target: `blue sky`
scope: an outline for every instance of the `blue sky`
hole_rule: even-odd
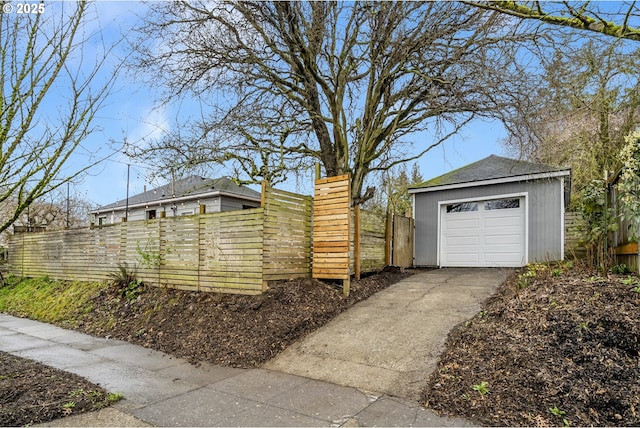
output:
[[[170,130],[175,122],[174,118],[179,114],[176,106],[159,107],[155,100],[160,96],[157,90],[138,85],[132,76],[123,73],[116,81],[112,92],[94,122],[95,132],[83,144],[84,151],[106,155],[114,150],[111,141],[122,142],[124,138],[133,143],[138,142],[145,138],[152,138]],[[418,162],[423,176],[427,179],[444,173],[493,154],[504,155],[503,148],[499,141],[507,135],[501,123],[476,120],[469,125],[458,135],[424,155]],[[148,182],[148,167],[127,158],[123,154],[115,153],[106,161],[90,170],[88,175],[75,185],[75,192],[95,205],[104,205],[125,198],[127,190],[127,164],[131,164],[129,191],[130,195],[142,192],[146,186],[150,188],[163,183]],[[86,34],[93,34],[92,43],[85,49],[100,51],[101,37],[106,44],[113,43],[135,26],[138,19],[136,15],[142,15],[147,6],[139,2],[113,1],[96,1],[94,5],[96,17],[86,26]],[[307,194],[311,193],[312,171],[305,183],[283,183],[279,187]],[[432,139],[428,132],[413,137],[417,146],[430,143]],[[74,157],[72,167],[86,163],[88,156],[81,151]],[[123,45],[114,52],[123,56],[126,51]]]

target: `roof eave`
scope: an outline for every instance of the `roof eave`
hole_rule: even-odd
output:
[[[139,208],[150,206],[150,205],[159,206],[165,205],[176,202],[182,202],[190,200],[195,200],[219,196],[226,196],[254,202],[261,202],[261,198],[242,195],[236,193],[223,191],[216,191],[212,192],[209,192],[184,196],[167,198],[132,204],[128,206],[128,210]],[[106,208],[101,208],[88,212],[91,214],[99,214],[104,212],[121,211],[126,209],[126,205],[118,205],[118,206]]]
[[[521,175],[506,177],[491,179],[448,184],[409,189],[409,193],[412,194],[448,190],[461,188],[481,186],[515,182],[554,178],[559,177],[570,176],[571,172],[570,168],[565,170],[562,170],[542,173]]]

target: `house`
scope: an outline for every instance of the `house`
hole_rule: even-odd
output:
[[[150,220],[161,217],[172,217],[197,214],[201,211],[199,207],[203,205],[206,213],[247,209],[261,206],[261,193],[249,188],[235,184],[231,179],[225,177],[214,179],[210,179],[193,175],[130,197],[126,200],[121,200],[111,204],[100,207],[90,212],[91,222],[96,225],[104,225],[119,222],[126,217],[128,221],[141,220]],[[128,207],[128,215],[124,214]]]
[[[486,158],[412,187],[409,191],[412,195],[415,224],[414,237],[414,266],[461,267],[519,267],[529,263],[564,259],[564,213],[569,200],[571,171],[567,168],[560,168],[492,155]]]

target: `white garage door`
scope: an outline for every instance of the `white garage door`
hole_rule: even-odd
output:
[[[447,267],[518,267],[526,264],[525,255],[525,215],[524,198],[515,197],[480,201],[442,204],[441,209],[440,266]]]

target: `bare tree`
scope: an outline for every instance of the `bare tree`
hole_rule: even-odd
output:
[[[510,20],[501,14],[479,12],[476,8],[453,2],[280,2],[244,1],[210,2],[154,3],[140,34],[136,67],[150,82],[167,84],[167,101],[177,96],[195,96],[202,105],[202,115],[159,141],[147,141],[144,146],[129,146],[129,154],[164,164],[167,170],[178,170],[199,165],[230,164],[248,181],[264,179],[275,181],[320,161],[328,177],[348,173],[352,176],[352,195],[355,203],[370,198],[373,188],[363,189],[366,176],[418,158],[460,130],[476,116],[496,116],[505,111],[516,96],[510,82],[515,38]],[[414,141],[416,131],[437,131],[434,141]]]
[[[464,3],[486,10],[496,11],[522,19],[536,20],[544,23],[597,33],[618,38],[640,41],[640,7],[636,1],[618,1],[614,2],[602,1],[579,1],[575,2],[563,1],[464,1]]]
[[[616,156],[624,143],[624,137],[640,123],[640,71],[639,66],[640,50],[632,51],[623,45],[599,42],[591,40],[575,50],[567,48],[557,52],[543,63],[544,72],[537,78],[538,83],[528,98],[521,100],[521,105],[507,123],[511,134],[504,143],[509,149],[524,158],[545,163],[571,166],[574,190],[578,191],[593,179],[601,178],[604,170],[616,170],[620,165]]]
[[[10,13],[16,5],[3,1],[5,13],[0,14],[0,71],[3,81],[0,87],[0,214],[0,232],[10,227],[32,203],[77,176],[91,166],[91,162],[72,170],[68,163],[69,158],[87,136],[92,132],[91,123],[112,84],[115,74],[111,73],[105,83],[99,87],[93,84],[99,71],[105,64],[106,54],[89,68],[81,54],[87,35],[83,33],[90,3],[81,1],[70,3],[51,3],[32,4],[33,8],[29,14]]]
[[[38,199],[31,204],[16,221],[14,225],[29,227],[44,228],[49,231],[85,227],[89,226],[89,213],[92,208],[92,204],[81,195],[77,194],[66,195],[66,189],[58,189],[47,194]]]

